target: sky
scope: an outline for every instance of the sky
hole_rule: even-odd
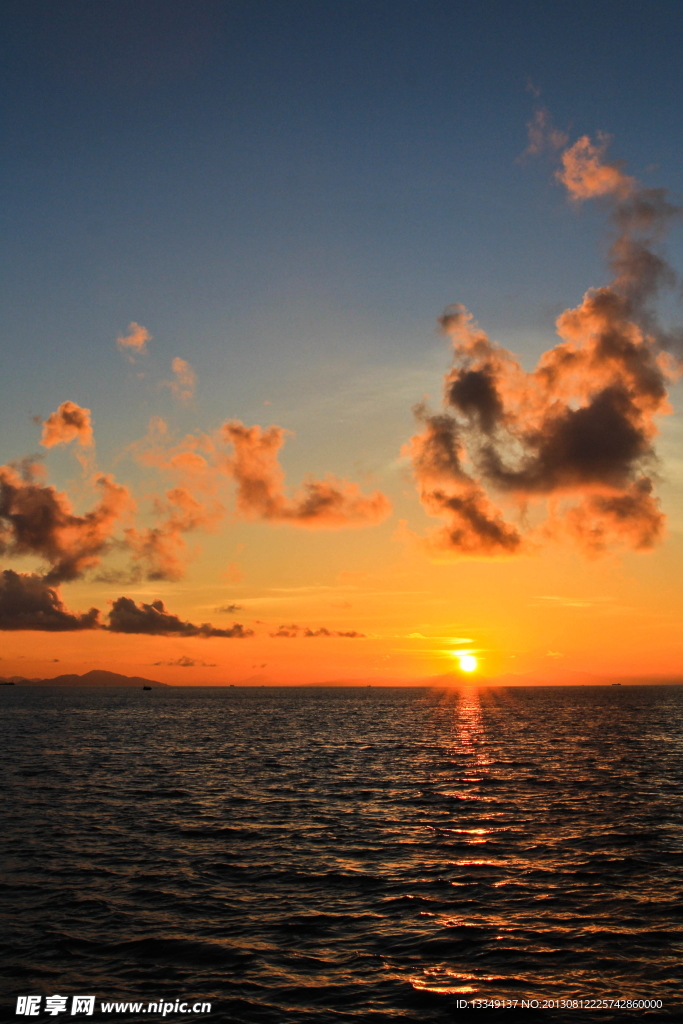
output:
[[[683,538],[681,234],[680,5],[674,0],[589,2],[373,0],[35,2],[11,0],[1,10],[2,398],[0,405],[0,676],[46,677],[103,668],[180,685],[344,682],[409,683],[437,678],[568,683],[608,678],[681,679]]]

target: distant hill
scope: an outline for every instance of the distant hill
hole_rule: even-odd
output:
[[[0,679],[0,683],[12,682],[19,685],[68,686],[85,686],[108,687],[112,686],[127,687],[141,687],[145,685],[157,687],[165,687],[169,685],[157,681],[135,676],[130,677],[117,673],[104,670],[92,670],[82,675],[72,674],[65,674],[46,679],[34,678],[30,679],[14,676],[7,679]]]

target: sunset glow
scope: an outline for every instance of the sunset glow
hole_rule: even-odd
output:
[[[381,101],[365,124],[366,98],[338,97],[351,122],[318,121],[312,90],[283,106],[226,104],[235,125],[225,132],[224,96],[242,96],[241,49],[211,69],[223,81],[207,108],[202,56],[165,73],[136,59],[142,85],[108,62],[106,73],[65,36],[39,94],[75,93],[46,125],[75,103],[85,124],[54,153],[40,130],[16,148],[5,186],[17,220],[6,240],[12,317],[5,326],[7,396],[0,406],[0,621],[2,676],[44,677],[105,667],[174,684],[408,683],[475,671],[478,681],[574,683],[622,676],[676,678],[681,669],[683,478],[680,459],[681,355],[674,286],[680,253],[675,154],[661,153],[649,135],[589,106],[574,109],[519,83],[515,110],[490,129],[488,102],[478,115],[450,112],[452,91],[424,82],[425,121],[401,85],[394,130]],[[81,73],[122,106],[113,121],[95,118],[75,85]],[[159,121],[144,104],[160,101],[174,76],[188,88],[187,102],[170,101]],[[58,160],[63,197],[47,169]],[[64,45],[81,71],[65,73]],[[32,282],[22,268],[35,267],[42,300]],[[431,130],[453,117],[454,131]],[[74,139],[93,140],[85,156]]]

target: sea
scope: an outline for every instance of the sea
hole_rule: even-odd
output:
[[[245,1024],[333,1024],[479,1021],[516,1022],[683,1020],[683,687],[648,685],[553,687],[293,687],[63,688],[15,685],[0,688],[2,907],[0,958],[6,1019],[133,1021],[197,1019]]]

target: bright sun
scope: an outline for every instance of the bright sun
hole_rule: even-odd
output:
[[[459,656],[459,662],[461,670],[465,672],[473,672],[477,667],[477,658],[468,654]]]

